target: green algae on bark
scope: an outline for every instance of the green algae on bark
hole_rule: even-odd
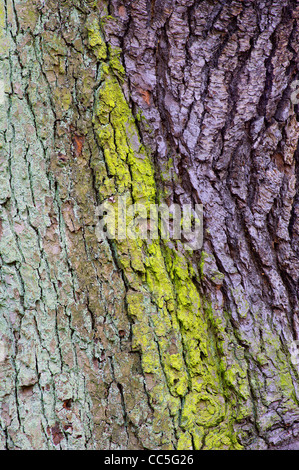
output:
[[[196,274],[185,256],[182,244],[164,240],[116,239],[111,242],[115,247],[117,259],[125,277],[128,290],[126,295],[128,313],[132,321],[133,349],[140,351],[142,367],[146,378],[151,377],[151,387],[147,389],[158,423],[168,422],[169,417],[177,423],[177,447],[183,449],[192,445],[199,449],[205,444],[205,448],[240,448],[230,422],[235,417],[224,397],[223,382],[217,373],[218,365],[210,345],[211,338],[205,313],[198,290],[192,279]],[[101,202],[113,196],[126,194],[126,205],[141,203],[149,210],[151,204],[155,204],[158,198],[153,163],[141,141],[134,117],[122,90],[119,70],[123,77],[123,68],[119,61],[119,51],[113,52],[113,47],[104,45],[104,34],[94,21],[89,28],[89,44],[100,61],[101,78],[99,87],[96,91],[93,122],[99,146],[102,151],[106,170],[106,175],[96,173],[96,181]],[[169,436],[163,423],[163,431],[166,437],[166,446],[174,447]]]

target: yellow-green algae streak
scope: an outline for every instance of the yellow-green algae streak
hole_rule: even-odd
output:
[[[154,414],[153,432],[165,434],[163,448],[192,449],[240,449],[232,424],[247,412],[234,409],[234,403],[229,403],[224,387],[225,381],[221,379],[221,362],[217,357],[216,335],[209,333],[208,321],[219,335],[222,328],[210,307],[204,308],[198,290],[192,280],[196,274],[184,254],[182,244],[158,239],[148,242],[141,239],[114,240],[118,262],[123,272],[127,286],[127,307],[133,326],[133,348],[140,351],[143,371],[145,375],[147,388]],[[93,122],[98,143],[103,152],[105,164],[96,169],[96,181],[101,201],[119,195],[127,195],[126,204],[141,203],[148,207],[156,203],[158,198],[152,162],[148,153],[141,142],[134,118],[121,88],[124,70],[119,59],[119,50],[107,46],[96,18],[87,25],[89,44],[100,62],[101,72],[101,83],[96,93]],[[170,425],[178,431],[170,440],[168,429]],[[221,338],[218,339],[221,349]]]

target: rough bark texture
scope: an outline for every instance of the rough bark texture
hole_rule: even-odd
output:
[[[294,445],[299,431],[299,375],[290,358],[290,344],[298,338],[299,217],[298,156],[299,123],[290,97],[299,66],[298,8],[294,0],[224,1],[192,0],[86,1],[0,0],[0,130],[1,134],[0,173],[0,448],[8,449],[263,449]],[[188,252],[180,241],[109,240],[99,243],[96,234],[98,204],[124,193],[130,202],[204,204],[204,243],[201,251]]]

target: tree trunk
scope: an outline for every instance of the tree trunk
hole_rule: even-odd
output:
[[[0,0],[0,123],[1,127],[0,172],[0,448],[7,449],[261,449],[295,446],[299,428],[299,379],[295,348],[299,333],[298,304],[299,250],[298,122],[294,87],[299,65],[298,9],[295,0],[221,0],[109,0]],[[189,251],[184,240],[159,238],[151,240],[98,238],[99,206],[105,201],[115,205],[119,196],[126,196],[126,204],[143,203],[148,211],[152,204],[203,204],[203,246]]]

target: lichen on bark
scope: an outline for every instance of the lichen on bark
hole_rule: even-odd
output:
[[[86,1],[49,2],[6,0],[0,7],[1,36],[0,84],[1,112],[0,186],[0,336],[0,405],[0,446],[10,449],[221,449],[268,448],[296,439],[298,412],[298,372],[291,364],[287,345],[295,338],[297,298],[290,294],[296,281],[297,251],[289,249],[296,239],[296,173],[298,125],[287,95],[297,70],[296,11],[292,1],[272,1],[270,6],[252,6],[250,2],[201,2],[200,8],[195,1],[150,2]],[[158,239],[97,240],[98,206],[105,201],[117,201],[117,196],[126,196],[126,205],[139,204],[203,203],[204,207],[204,245],[201,252],[189,252],[181,241]],[[275,249],[265,249],[271,240]]]
[[[210,347],[211,339],[198,290],[192,280],[192,276],[199,282],[198,276],[189,261],[181,243],[176,246],[170,242],[166,246],[162,247],[163,240],[151,240],[146,243],[126,239],[120,243],[116,239],[117,255],[118,261],[126,278],[128,311],[133,320],[133,344],[140,349],[142,368],[145,374],[152,374],[152,384],[149,394],[152,406],[158,404],[159,427],[163,426],[165,436],[170,427],[167,418],[169,409],[176,423],[179,448],[186,439],[185,432],[189,437],[187,441],[194,442],[195,448],[200,449],[203,444],[203,438],[208,436],[211,447],[239,448],[236,437],[228,425],[221,433],[218,426],[221,422],[235,419],[231,409],[225,409],[224,391],[218,393],[228,381],[222,383],[217,371],[218,365]],[[141,202],[147,207],[157,201],[157,191],[150,157],[142,146],[135,121],[108,58],[101,66],[101,84],[96,93],[94,122],[96,134],[105,159],[108,176],[115,178],[112,187],[114,192],[106,194],[107,186],[102,174],[98,190],[101,197],[112,197],[117,187],[117,194],[128,193],[128,204]],[[234,371],[239,371],[240,377],[244,375],[237,364]],[[213,433],[217,435],[217,444],[212,438]],[[132,259],[131,264],[127,263],[126,259]],[[90,47],[95,42],[91,38]],[[235,386],[231,380],[230,385]]]

